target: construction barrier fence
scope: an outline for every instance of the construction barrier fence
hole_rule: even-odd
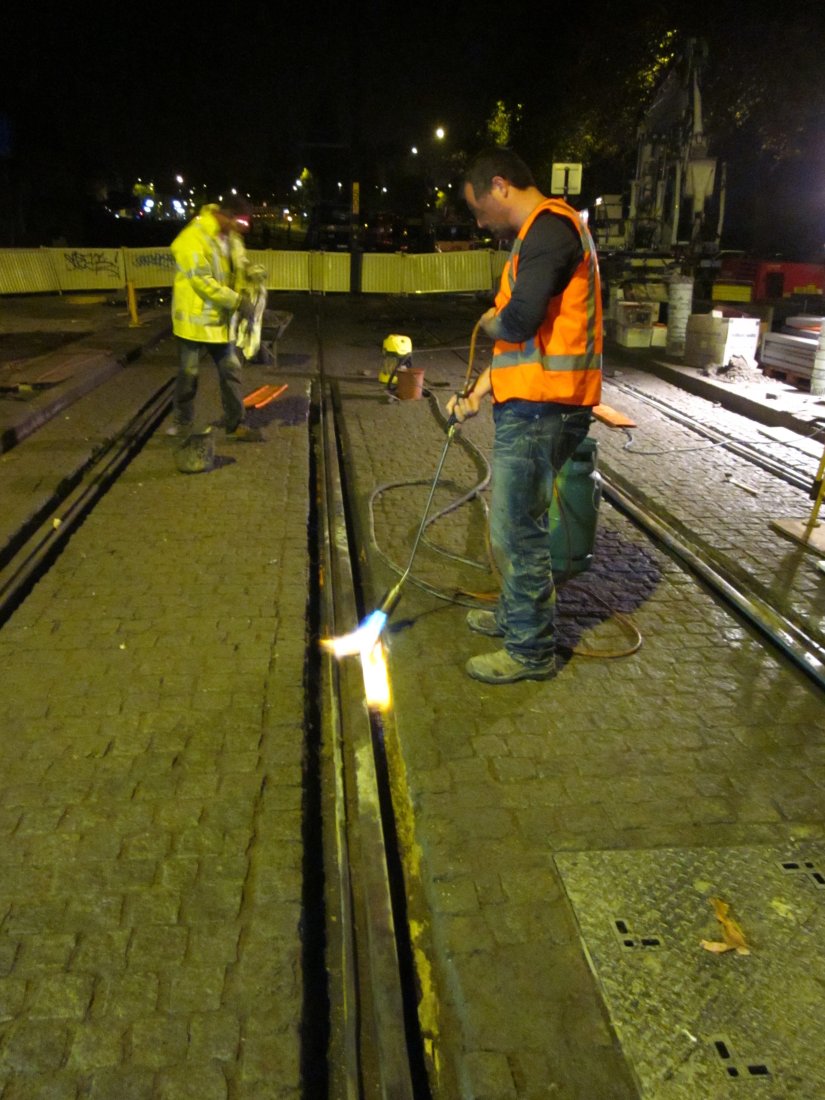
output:
[[[488,291],[496,287],[507,253],[487,250],[423,254],[391,254],[363,253],[359,259],[360,287],[351,288],[352,259],[349,253],[249,250],[250,261],[266,268],[268,290],[348,293],[352,288],[367,293],[404,295]],[[89,248],[51,247],[34,249],[0,249],[0,295],[76,292],[121,292],[128,288],[135,290],[158,289],[172,286],[176,264],[168,247],[142,248]]]

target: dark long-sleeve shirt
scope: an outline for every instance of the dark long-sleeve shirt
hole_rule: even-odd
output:
[[[550,299],[561,293],[568,284],[583,255],[580,239],[569,219],[544,210],[533,222],[522,243],[518,261],[517,276],[511,299],[496,317],[484,328],[492,338],[520,343],[534,336],[544,319]]]

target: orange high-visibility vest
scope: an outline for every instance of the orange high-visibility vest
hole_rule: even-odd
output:
[[[502,402],[515,398],[582,406],[596,406],[600,400],[603,338],[601,292],[597,256],[592,237],[578,212],[563,200],[550,198],[540,203],[531,213],[520,229],[503,272],[494,307],[500,312],[509,301],[516,281],[521,244],[536,217],[545,210],[566,217],[579,234],[584,255],[566,288],[549,302],[546,314],[535,336],[519,344],[498,339],[494,345],[491,375],[493,401]]]

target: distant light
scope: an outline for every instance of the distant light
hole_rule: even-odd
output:
[[[176,178],[176,182],[180,185],[184,183],[184,178],[180,175],[176,175],[175,180]]]
[[[413,146],[412,145],[411,150],[412,155],[418,155],[418,150],[417,146]]]
[[[385,186],[384,185],[381,189],[382,193],[385,194],[387,193],[387,187]]]
[[[435,137],[439,140],[443,140],[445,136],[445,132],[444,128],[439,126],[435,131]]]
[[[595,200],[595,206],[599,206],[604,204],[604,200],[603,197],[597,197]]]
[[[154,200],[150,198],[146,198],[143,204],[143,209],[148,213],[154,208],[155,204]]]
[[[232,195],[236,195],[238,194],[237,189],[233,188],[231,189],[231,193]]]
[[[177,199],[172,199],[172,205],[176,213],[180,216],[185,216],[185,209],[183,203]]]

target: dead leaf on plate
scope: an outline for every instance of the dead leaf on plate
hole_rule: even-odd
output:
[[[723,942],[715,941],[701,940],[701,946],[710,952],[719,954],[734,950],[739,955],[747,955],[751,953],[741,926],[730,916],[730,904],[719,898],[713,897],[709,899],[716,917],[722,928]]]

